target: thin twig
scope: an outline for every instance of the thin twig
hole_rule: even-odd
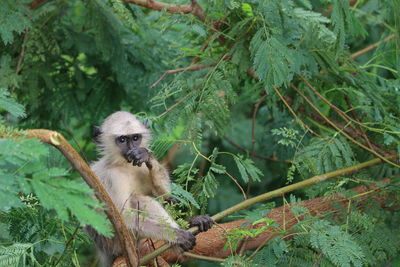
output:
[[[354,109],[348,96],[347,94],[345,97],[345,100],[349,108],[351,113],[357,122],[361,123],[361,120],[357,115]],[[365,141],[368,146],[372,149],[373,149],[373,146],[371,142],[368,137],[362,129],[360,129],[360,133],[362,137]]]
[[[73,240],[76,236],[80,227],[80,225],[78,225],[75,229],[73,233],[69,239],[66,243],[63,251],[61,255],[57,261],[54,265],[54,267],[56,267],[60,262],[69,246]]]
[[[300,77],[311,90],[321,99],[326,103],[344,120],[350,124],[352,122],[360,126],[368,129],[368,127],[367,127],[359,121],[355,119],[354,119],[348,115],[339,108],[333,104],[325,97],[320,93],[319,93],[317,89],[313,87],[309,81],[303,77],[304,76],[299,75]],[[369,151],[373,151],[377,154],[374,155],[379,155],[379,153],[374,150],[371,145],[367,137],[367,139],[366,143],[370,145]],[[360,134],[362,138],[363,137],[363,133],[361,132]],[[292,83],[292,88],[296,88]]]
[[[264,100],[265,100],[266,96],[266,94],[264,94],[258,102],[254,105],[254,109],[252,117],[252,124],[251,137],[252,142],[251,157],[254,158],[255,150],[255,142],[256,144],[255,135],[255,123],[256,117],[259,107]]]
[[[277,88],[278,87],[273,86],[273,87],[275,91],[282,101],[286,106],[290,112],[295,118],[296,120],[300,122],[301,125],[311,133],[320,138],[321,138],[325,140],[328,140],[317,133],[313,131],[310,127],[299,118],[287,102],[281,94]]]
[[[223,172],[237,185],[237,186],[240,190],[243,196],[243,197],[245,200],[248,199],[246,192],[244,190],[238,182],[237,179],[234,178],[231,174],[226,171]]]
[[[209,261],[216,262],[224,262],[224,259],[220,258],[205,256],[191,253],[187,252],[184,252],[183,254],[184,256],[196,259]]]
[[[21,50],[18,61],[16,69],[16,73],[17,75],[21,72],[23,60],[24,59],[26,43],[28,40],[29,35],[29,31],[26,31],[24,35],[24,37],[22,45]]]
[[[291,83],[291,87],[309,104],[318,114],[320,116],[334,128],[352,142],[362,148],[370,152],[382,160],[400,169],[400,165],[397,164],[389,160],[375,151],[371,149],[363,144],[359,142],[348,134],[342,129],[338,127],[318,109],[308,97],[295,86]]]
[[[170,74],[182,72],[187,71],[195,71],[209,67],[216,65],[214,64],[195,64],[187,67],[180,68],[166,71],[157,81],[150,86],[150,88],[152,88],[154,87],[162,80],[167,76]]]
[[[349,59],[354,59],[366,53],[367,53],[372,50],[379,46],[382,42],[382,41],[379,41],[366,47],[350,55]],[[387,42],[395,37],[395,34],[392,34],[390,35],[384,39],[383,42]]]
[[[180,104],[189,97],[190,93],[188,94],[179,100],[174,104],[171,106],[161,114],[157,117],[160,118],[164,116],[179,105]]]
[[[304,76],[299,75],[299,76],[312,91],[321,99],[330,106],[333,110],[337,112],[339,116],[347,122],[352,122],[360,126],[369,130],[369,127],[366,126],[358,120],[351,117],[345,112],[333,104],[325,97],[314,87],[311,84],[308,80],[303,77]],[[360,131],[358,134],[359,136],[363,137],[363,132]],[[358,129],[352,127],[354,130],[358,132]],[[371,144],[371,143],[368,139],[367,143]],[[379,147],[379,145],[376,146]]]
[[[280,160],[275,157],[268,157],[263,155],[257,154],[259,153],[254,153],[254,157],[259,158],[264,160],[275,161],[281,161],[289,163],[292,162],[289,160]],[[227,137],[225,135],[224,139],[233,146],[238,149],[249,154],[250,154],[248,150],[245,148],[236,143]]]
[[[260,99],[254,106],[254,108],[252,118],[251,138],[252,143],[251,152],[251,156],[252,160],[254,160],[255,150],[255,142],[256,144],[255,135],[255,125],[256,117],[259,107],[266,97],[266,96],[265,92]],[[248,181],[246,193],[249,195],[252,182],[252,177],[250,176]]]

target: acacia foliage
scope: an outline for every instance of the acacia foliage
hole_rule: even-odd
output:
[[[160,12],[115,0],[68,1],[48,0],[36,6],[25,0],[3,0],[0,12],[0,82],[1,134],[10,136],[18,128],[48,128],[58,130],[67,136],[90,161],[94,159],[94,147],[90,140],[90,128],[111,112],[122,109],[131,111],[149,119],[155,134],[152,148],[157,157],[164,157],[172,147],[179,145],[181,149],[170,161],[173,172],[173,193],[181,202],[180,211],[173,215],[188,215],[198,212],[215,213],[240,201],[244,196],[253,195],[313,176],[347,167],[371,158],[400,153],[399,125],[400,101],[400,66],[398,1],[298,0],[198,1],[205,14],[205,19],[191,14],[171,14],[164,11]],[[92,211],[101,207],[90,196],[90,191],[73,172],[66,172],[66,161],[53,150],[32,140],[1,140],[0,160],[1,238],[0,262],[36,265],[73,264],[79,266],[88,243],[78,225],[90,224],[105,235],[111,232],[104,217]],[[233,254],[224,264],[228,266],[238,264],[267,266],[372,266],[393,260],[399,251],[397,213],[384,211],[375,206],[360,213],[353,204],[349,209],[344,222],[328,216],[322,220],[311,216],[291,241],[278,238],[254,254]],[[398,164],[387,164],[299,190],[291,201],[339,192],[357,183],[367,183],[385,177],[398,178]],[[258,231],[239,229],[228,238],[228,248]],[[193,71],[182,71],[168,75],[154,86],[150,87],[166,70],[197,66]],[[379,41],[376,49],[355,58],[352,53]],[[252,222],[261,219],[265,212],[249,211],[244,216]],[[385,194],[398,190],[395,183]],[[286,199],[276,199],[277,204],[284,204]],[[32,227],[12,227],[23,223]]]

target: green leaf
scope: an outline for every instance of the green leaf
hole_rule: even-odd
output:
[[[319,250],[334,264],[338,266],[347,267],[356,266],[354,267],[359,267],[363,266],[363,261],[365,257],[363,252],[359,245],[354,241],[351,235],[346,232],[341,230],[339,226],[332,226],[328,221],[321,220],[314,223],[312,227],[310,240],[311,244],[314,248]]]
[[[214,161],[211,165],[210,170],[214,172],[214,173],[223,174],[226,172],[226,167],[222,165],[216,164]]]
[[[219,184],[214,175],[210,170],[205,177],[202,185],[202,192],[209,198],[211,198],[215,196],[216,190]]]
[[[0,266],[18,266],[22,263],[24,267],[26,263],[26,258],[28,254],[28,250],[30,250],[33,245],[34,244],[24,243],[16,243],[9,246],[0,246]]]
[[[112,232],[108,221],[104,213],[100,213],[95,210],[101,207],[99,203],[87,193],[93,192],[84,184],[69,180],[60,177],[42,176],[44,173],[34,174],[32,186],[43,206],[48,209],[54,209],[62,220],[67,221],[69,220],[69,212],[78,219],[79,222],[83,225],[90,224],[99,233],[105,236],[111,236]]]
[[[260,181],[260,177],[264,174],[256,167],[255,167],[254,163],[251,159],[247,158],[248,159],[243,160],[241,156],[239,157],[234,157],[234,160],[236,164],[241,175],[242,179],[245,183],[248,183],[249,179],[249,175],[253,180],[254,181]]]
[[[0,210],[7,210],[11,208],[12,207],[18,207],[22,205],[21,201],[18,197],[18,193],[19,193],[17,184],[13,175],[9,174],[4,174],[0,172]]]
[[[295,57],[293,55],[293,51],[286,46],[283,42],[272,36],[264,36],[265,29],[261,28],[254,36],[251,42],[251,48],[254,68],[257,76],[260,80],[265,81],[267,86],[276,86],[278,87],[284,84],[288,85],[292,78],[293,74],[290,70],[290,65],[295,61]]]
[[[5,110],[15,117],[19,117],[21,118],[26,116],[25,111],[23,106],[17,103],[12,99],[11,100],[10,95],[8,92],[5,88],[0,88],[0,108]]]
[[[0,25],[2,25],[0,28],[0,36],[3,41],[3,43],[7,45],[12,43],[14,39],[14,32],[20,34],[31,27],[31,22],[29,18],[30,12],[28,5],[19,3],[21,1],[6,0],[2,0],[0,12]]]
[[[187,206],[188,206],[192,205],[199,209],[200,209],[200,206],[191,193],[183,189],[180,185],[173,183],[171,183],[171,192],[174,197],[182,203]]]

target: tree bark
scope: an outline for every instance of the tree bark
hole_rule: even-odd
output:
[[[345,197],[341,194],[335,194],[328,197],[321,197],[300,202],[290,205],[286,205],[272,209],[266,217],[273,220],[280,228],[272,228],[256,237],[247,239],[242,246],[242,251],[246,250],[255,249],[263,245],[275,237],[283,233],[276,233],[283,230],[285,235],[290,234],[292,228],[305,218],[302,216],[297,216],[291,212],[291,206],[299,206],[307,208],[309,212],[312,216],[319,216],[322,218],[327,213],[332,214],[337,217],[341,218],[347,214],[348,205],[355,205],[362,210],[367,208],[370,203],[368,200],[378,201],[384,208],[387,195],[379,194],[384,188],[376,185],[368,186],[362,185],[351,190],[356,194],[352,197]],[[196,236],[196,246],[190,253],[208,257],[225,258],[230,256],[232,252],[228,250],[223,249],[226,242],[225,234],[230,230],[241,227],[246,220],[242,219],[220,224],[205,232],[201,233]],[[178,255],[169,250],[160,255],[169,263],[189,261],[194,260],[193,258]],[[154,243],[156,248],[162,246],[163,242],[158,241]],[[254,228],[261,228],[264,224],[257,224]],[[148,253],[152,251],[141,251],[141,255]],[[386,179],[381,182],[389,183],[390,179]]]

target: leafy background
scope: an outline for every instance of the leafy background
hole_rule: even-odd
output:
[[[22,135],[17,129],[45,128],[60,131],[89,162],[96,159],[96,151],[91,139],[91,128],[115,110],[127,110],[149,120],[154,133],[152,148],[156,156],[165,159],[173,176],[173,195],[182,202],[170,212],[183,219],[198,213],[214,214],[250,197],[320,174],[342,169],[373,158],[400,154],[399,122],[400,98],[399,1],[297,0],[197,1],[204,11],[205,19],[191,14],[174,14],[156,11],[118,0],[51,0],[45,1],[3,0],[0,12],[0,85],[1,137]],[[37,141],[23,138],[2,138],[0,145],[0,265],[55,266],[94,266],[96,262],[93,245],[81,228],[88,223],[104,235],[113,235],[105,216],[95,212],[103,206],[90,197],[91,191],[58,151]],[[360,184],[370,184],[383,178],[391,178],[392,184],[383,192],[395,208],[386,210],[375,204],[360,212],[353,203],[342,221],[328,214],[323,218],[309,215],[297,226],[292,239],[283,239],[283,233],[256,252],[235,253],[224,262],[226,266],[375,266],[399,264],[399,216],[395,203],[398,191],[399,165],[391,162],[298,190],[290,198],[291,203],[343,191]],[[244,217],[253,223],[274,224],[262,217],[270,210],[263,204],[229,219]],[[259,230],[243,228],[227,234],[227,246],[233,247],[243,238],[260,235]],[[170,74],[154,85],[164,72],[190,66],[196,68]],[[278,198],[269,203],[269,207],[284,205],[287,198]],[[215,266],[215,263],[197,261],[184,266]],[[376,49],[358,54],[352,54],[376,42]],[[183,1],[168,1],[180,4],[189,4]]]

